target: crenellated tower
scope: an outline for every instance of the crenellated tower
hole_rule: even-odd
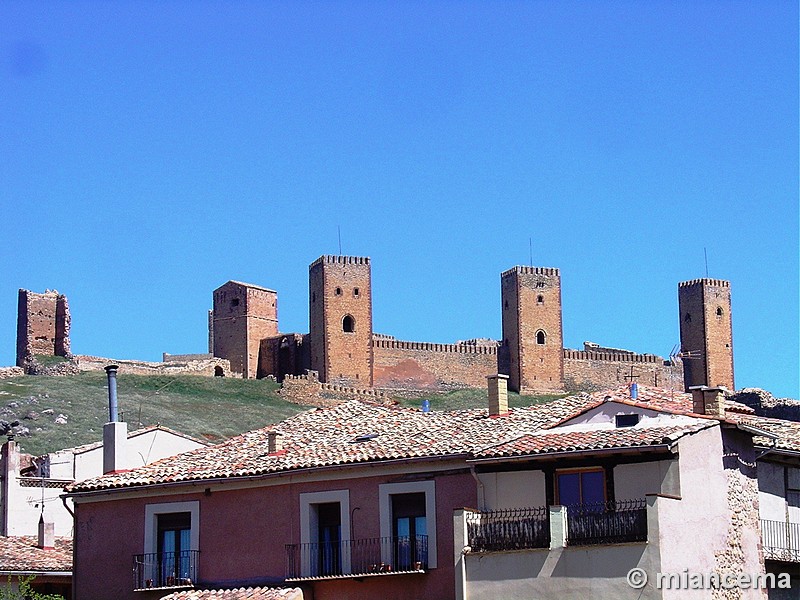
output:
[[[371,273],[370,259],[365,257],[325,255],[313,262],[309,268],[310,336],[310,368],[317,371],[322,382],[361,386],[373,386],[373,376]]]
[[[705,385],[715,387],[721,386],[734,390],[734,380],[731,303],[730,281],[704,278],[679,283],[678,291],[681,351],[684,357],[684,381],[686,390],[693,386]]]
[[[563,337],[560,272],[557,268],[515,266],[501,274],[501,291],[503,343],[508,356],[509,370],[509,388],[520,393],[535,393],[559,391],[564,389]]]
[[[241,373],[244,378],[253,378],[257,375],[261,339],[278,336],[277,300],[277,291],[236,281],[229,281],[213,291],[213,309],[210,318],[210,342],[213,346],[213,356],[230,360],[231,370],[236,373]]]

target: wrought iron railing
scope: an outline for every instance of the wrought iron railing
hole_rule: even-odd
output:
[[[800,562],[800,523],[782,521],[765,520],[761,519],[762,543],[765,559],[789,562]]]
[[[547,507],[538,507],[534,508],[522,508],[470,513],[466,514],[468,546],[475,552],[488,551],[499,551],[549,547],[550,541],[549,511]]]
[[[425,535],[346,540],[342,541],[286,545],[286,579],[305,579],[360,576],[377,574],[419,572],[428,568],[428,539]]]
[[[614,543],[647,541],[647,516],[646,501],[641,499],[567,506],[567,545],[590,545]]]
[[[133,562],[134,589],[192,587],[197,580],[197,570],[199,551],[192,550],[178,552],[154,553],[134,555]]]

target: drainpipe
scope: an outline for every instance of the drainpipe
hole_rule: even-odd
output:
[[[475,480],[477,484],[478,488],[478,508],[481,512],[485,510],[485,490],[484,485],[480,479],[477,475],[474,465],[470,467],[470,472],[472,476]]]

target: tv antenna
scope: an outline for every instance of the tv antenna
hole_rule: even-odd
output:
[[[533,267],[532,247],[532,237],[529,237],[529,250],[530,266]]]
[[[707,278],[709,277],[708,268],[708,263],[707,250],[705,246],[704,248],[705,268],[706,279]]]
[[[342,254],[341,235],[341,229],[339,225],[337,225],[338,239],[338,243],[339,253],[340,257]]]

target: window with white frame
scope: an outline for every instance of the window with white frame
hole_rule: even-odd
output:
[[[199,501],[150,504],[145,506],[144,554],[138,557],[138,561],[135,565],[137,587],[173,587],[189,585],[196,579],[197,555],[199,548]]]
[[[401,570],[413,570],[415,565],[433,568],[437,567],[435,481],[409,482],[384,484],[379,486],[380,534],[382,539],[392,539],[393,543],[384,545],[382,560],[388,564],[392,564]]]
[[[332,491],[305,493],[300,494],[300,536],[299,557],[302,577],[321,577],[347,574],[351,573],[350,546],[350,513],[349,490],[336,490]]]

